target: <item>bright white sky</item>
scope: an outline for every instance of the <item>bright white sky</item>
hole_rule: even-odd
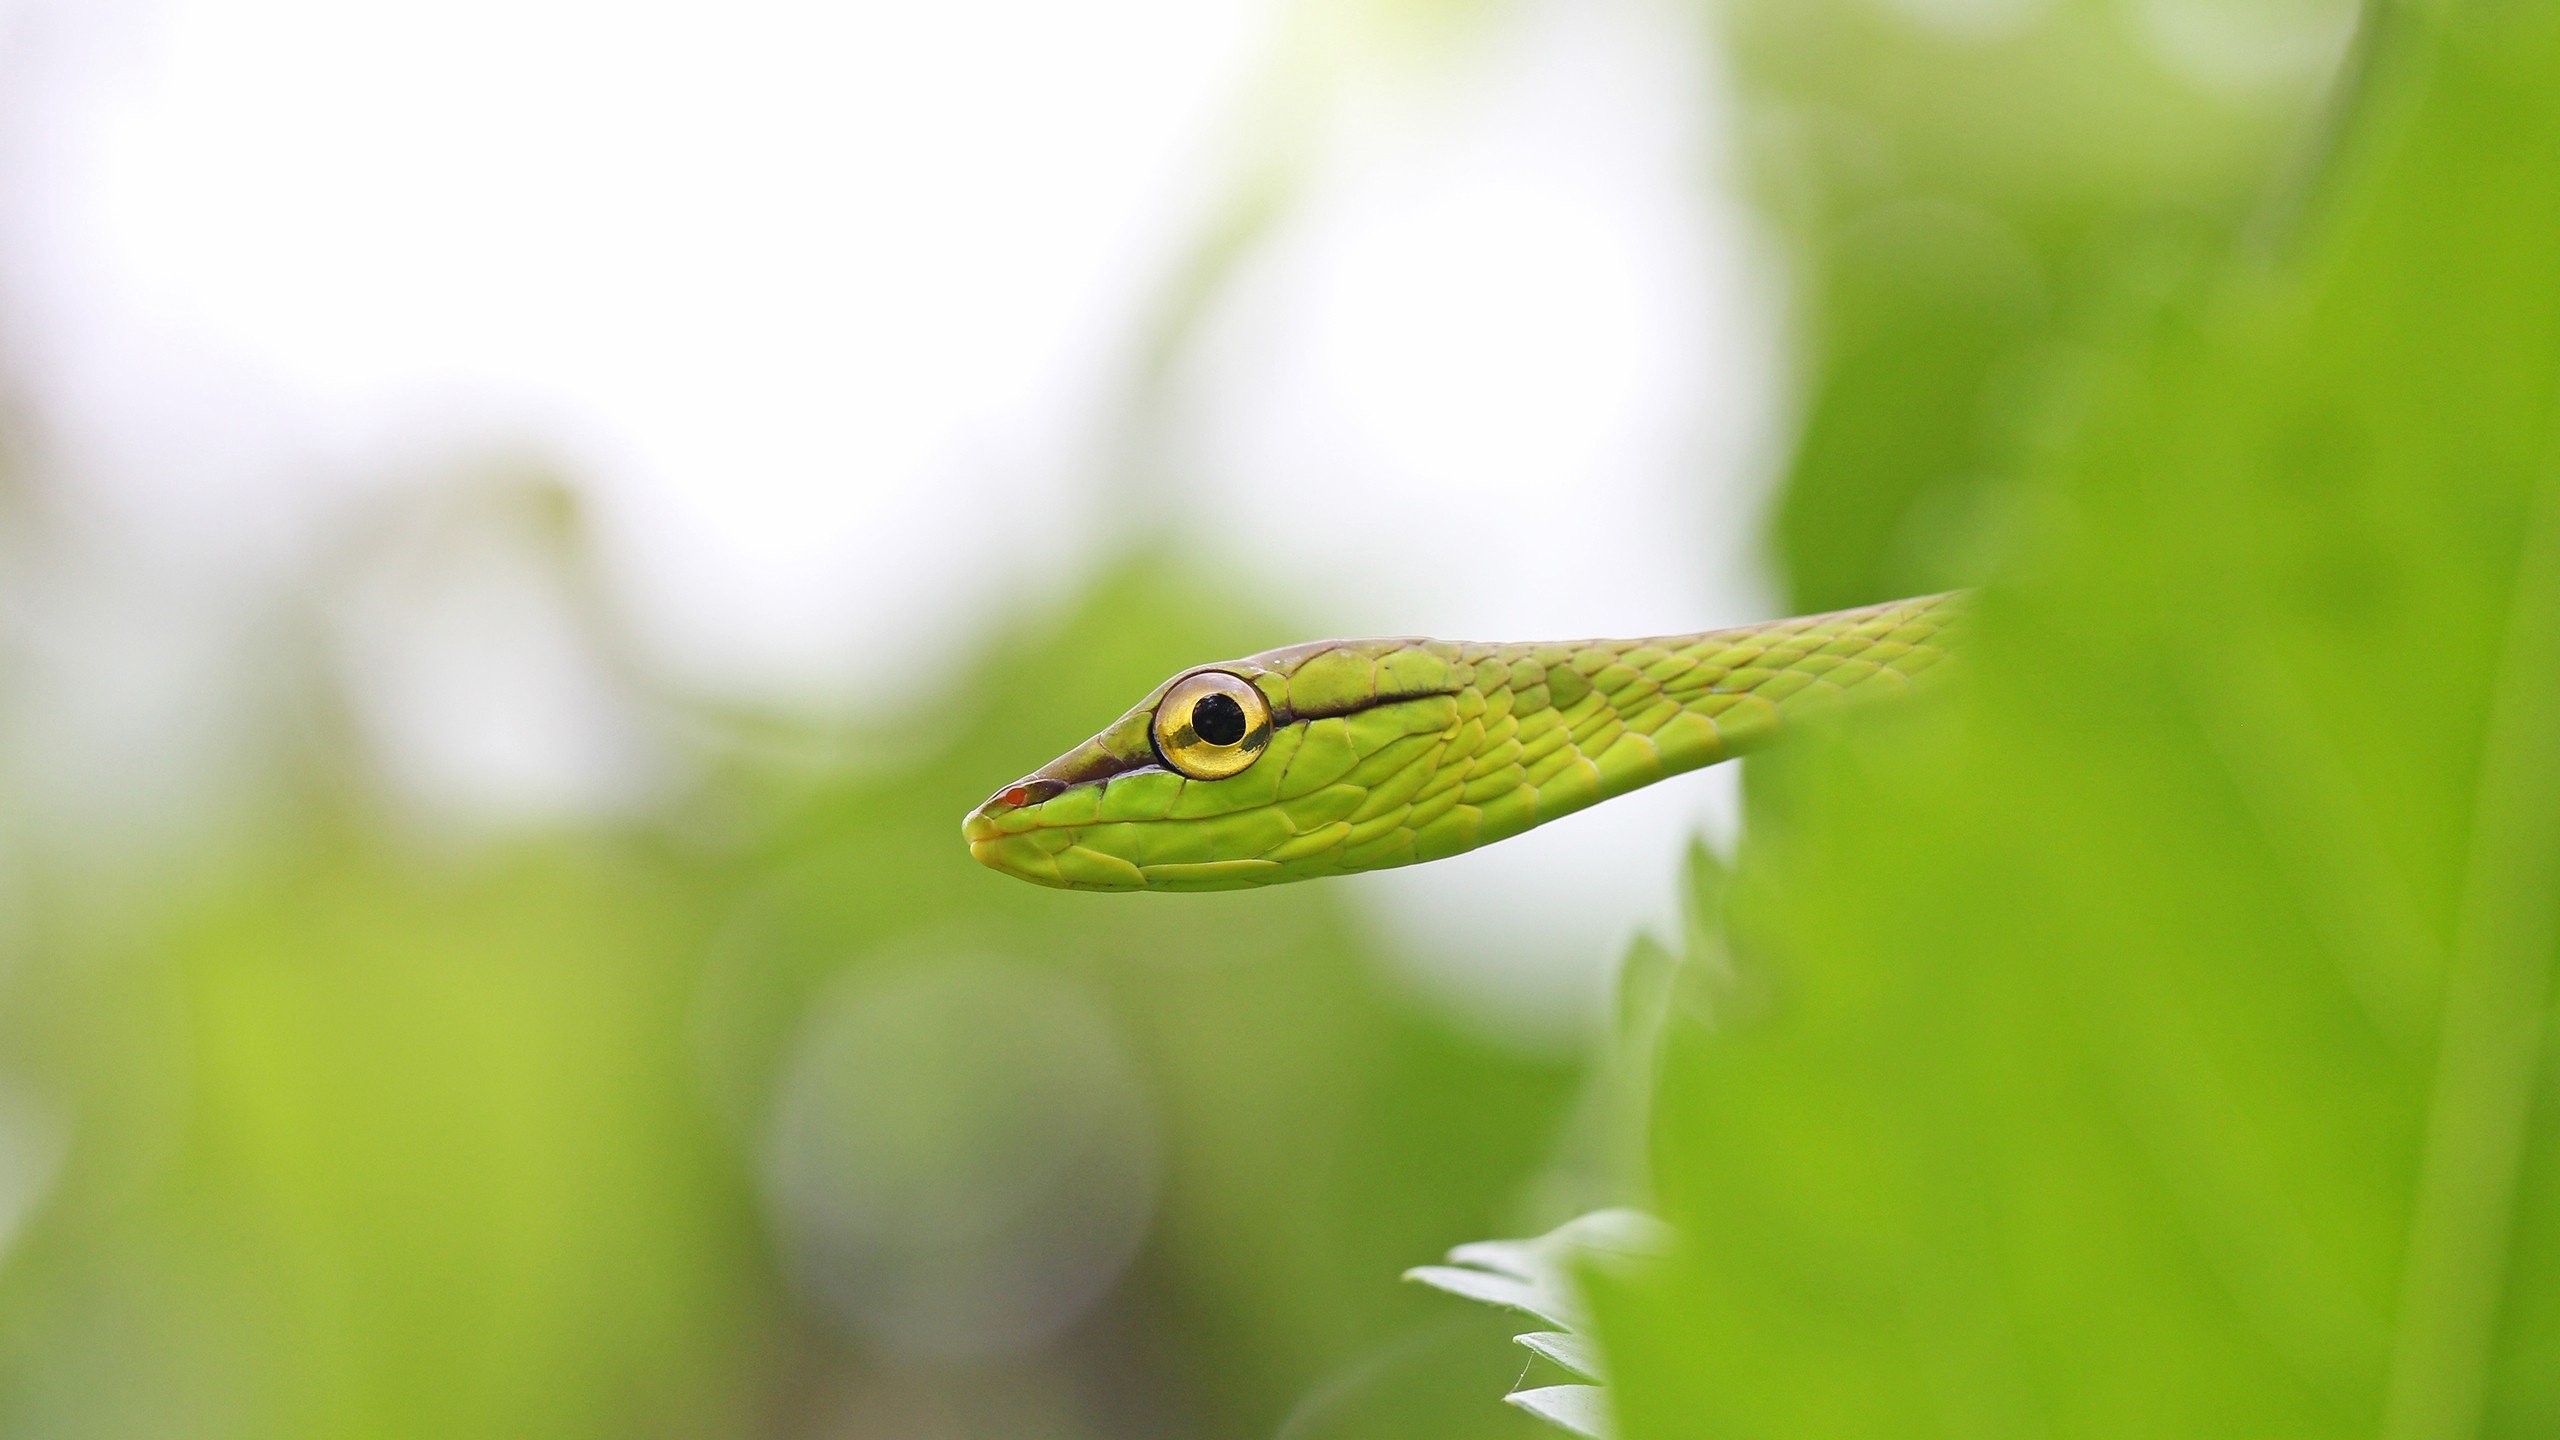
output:
[[[1547,0],[1518,7],[1459,54],[1425,62],[1278,0],[814,4],[743,0],[718,10],[564,0],[352,5],[321,0],[20,0],[7,17],[9,211],[0,212],[0,276],[21,362],[66,473],[132,580],[91,624],[178,632],[283,568],[417,457],[514,449],[562,456],[595,502],[615,586],[656,663],[700,686],[877,701],[915,684],[1012,595],[972,582],[993,554],[1027,590],[1070,586],[1099,539],[1084,519],[1144,303],[1261,145],[1293,145],[1311,177],[1294,210],[1219,302],[1174,383],[1168,462],[1280,604],[1330,631],[1512,637],[1676,631],[1765,614],[1749,552],[1775,420],[1775,286],[1736,207],[1715,194],[1717,79],[1674,6],[1643,0]],[[1429,960],[1417,983],[1506,1024],[1572,1011],[1622,935],[1666,915],[1678,842],[1730,784],[1702,777],[1463,860],[1362,884]],[[424,792],[513,813],[592,803],[624,780],[596,733],[611,717],[567,642],[490,601],[441,627],[386,622],[356,678],[380,692],[378,736]],[[127,677],[90,707],[126,715],[151,685]]]

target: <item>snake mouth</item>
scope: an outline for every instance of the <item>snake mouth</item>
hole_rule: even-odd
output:
[[[1065,826],[1023,830],[970,841],[971,856],[982,864],[1006,874],[1051,888],[1090,891],[1125,891],[1152,888],[1149,874],[1127,861],[1078,844],[1083,827]]]
[[[991,834],[981,837],[973,835],[968,842],[972,858],[991,869],[1022,879],[1057,888],[1070,888],[1060,870],[1052,852],[1035,841],[1027,831],[1009,834]]]

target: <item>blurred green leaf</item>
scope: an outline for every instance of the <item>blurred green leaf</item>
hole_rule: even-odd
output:
[[[2560,1432],[2560,1091],[2549,1036],[2560,915],[2560,10],[2539,4],[2384,5],[2365,86],[2303,240],[2281,265],[2236,261],[2119,344],[2021,510],[2018,562],[1985,596],[1965,684],[1928,706],[1769,759],[1732,897],[1740,1002],[1676,1036],[1657,1128],[1660,1202],[1692,1244],[1650,1282],[1599,1284],[1595,1298],[1623,1432],[1634,1440],[1684,1436],[2527,1436]]]
[[[14,1435],[628,1435],[645,1423],[706,1424],[733,1404],[735,1355],[758,1332],[741,1202],[691,1104],[679,1037],[691,883],[650,846],[589,841],[524,844],[444,867],[413,866],[388,847],[335,833],[252,863],[137,954],[88,953],[54,976],[83,1032],[72,1111],[79,1129],[60,1195],[32,1229],[0,1292],[0,1431]]]
[[[2182,275],[2232,242],[2316,112],[2314,102],[2355,11],[2348,0],[1712,0],[1731,42],[1744,155],[1763,210],[1785,235],[1796,294],[1801,412],[1771,533],[1799,609],[1825,609],[1968,584],[2007,541],[1999,521],[2033,436],[2029,422],[2077,353],[2115,314],[2129,275],[2146,286]]]

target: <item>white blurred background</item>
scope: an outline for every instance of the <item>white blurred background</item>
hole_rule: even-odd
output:
[[[49,488],[34,501],[70,562],[5,587],[25,649],[16,786],[41,815],[129,846],[218,787],[255,697],[241,693],[275,596],[381,490],[526,462],[558,467],[586,500],[603,544],[603,584],[640,665],[687,689],[851,714],[928,693],[1003,608],[1067,593],[1126,536],[1167,530],[1322,631],[1513,639],[1671,632],[1762,617],[1773,604],[1750,558],[1782,407],[1775,277],[1720,171],[1719,87],[1690,11],[1647,0],[1548,0],[1442,13],[1259,0],[812,6],[757,0],[722,11],[548,0],[365,7],[296,0],[20,0],[0,8],[0,309]],[[361,559],[338,614],[362,729],[408,804],[441,825],[516,827],[630,806],[668,778],[549,580],[516,558],[389,536]],[[1731,813],[1731,776],[1715,771],[1456,862],[1351,882],[1407,943],[1416,991],[1525,1041],[1569,1037],[1626,935],[1666,916],[1680,838]]]

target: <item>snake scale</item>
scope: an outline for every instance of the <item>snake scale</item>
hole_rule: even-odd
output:
[[[1960,593],[1681,636],[1536,644],[1447,642],[1414,637],[1313,642],[1180,672],[1087,742],[991,797],[963,821],[971,854],[990,867],[1040,884],[1068,889],[1190,891],[1242,888],[1430,861],[1478,848],[1663,778],[1759,749],[1811,711],[1866,696],[1902,692],[1941,663],[1965,606]]]

